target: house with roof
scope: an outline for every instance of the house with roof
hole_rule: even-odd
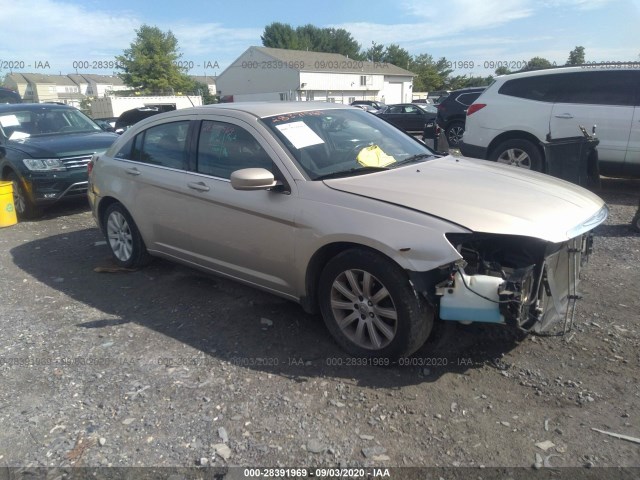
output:
[[[225,101],[325,101],[346,104],[356,100],[375,100],[390,103],[411,102],[414,73],[388,63],[381,63],[355,60],[339,54],[270,48],[252,46],[247,50],[218,76],[216,80],[217,93]]]
[[[191,78],[196,81],[205,85],[207,85],[209,94],[212,95],[216,95],[217,93],[216,84],[217,76],[202,75],[204,76],[191,75]]]

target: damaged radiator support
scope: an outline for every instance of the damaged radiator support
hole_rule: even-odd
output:
[[[591,249],[592,239],[590,234],[569,240],[561,249],[546,257],[543,264],[541,289],[539,293],[540,299],[541,319],[532,326],[531,330],[535,333],[545,334],[549,328],[558,321],[563,320],[562,330],[554,335],[565,335],[572,330],[574,321],[577,300],[582,298],[578,293],[579,276],[581,267],[588,257]]]
[[[580,297],[578,293],[579,276],[581,267],[586,261],[590,252],[592,239],[590,235],[584,235],[560,244],[549,244],[541,252],[537,263],[503,272],[503,277],[478,274],[466,274],[463,265],[457,265],[450,279],[437,285],[436,295],[440,296],[440,316],[441,320],[458,321],[463,323],[482,322],[505,324],[540,335],[565,335],[572,331],[577,301]],[[551,326],[559,323],[563,321],[561,333],[547,333]]]

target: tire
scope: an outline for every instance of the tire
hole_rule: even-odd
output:
[[[636,232],[640,232],[640,210],[634,217],[632,220],[632,227]]]
[[[413,353],[424,344],[433,326],[434,313],[425,300],[414,291],[405,272],[397,264],[377,253],[359,249],[352,249],[341,253],[329,261],[322,272],[319,284],[319,302],[323,318],[327,327],[340,346],[351,355],[359,357],[396,359]]]
[[[461,140],[464,132],[465,126],[462,122],[454,122],[446,128],[445,133],[448,144],[451,147],[457,147]]]
[[[147,251],[146,247],[137,227],[131,216],[121,203],[114,203],[106,209],[103,219],[103,225],[107,244],[111,251],[115,261],[120,266],[126,268],[136,268],[148,264],[151,258]]]
[[[32,219],[41,216],[42,212],[40,208],[34,203],[32,201],[24,189],[21,179],[14,173],[12,172],[7,175],[7,180],[13,182],[13,198],[14,206],[18,219]]]
[[[511,139],[500,144],[491,153],[490,159],[499,163],[507,164],[519,167],[541,172],[543,171],[543,158],[541,152],[531,141],[523,139]]]

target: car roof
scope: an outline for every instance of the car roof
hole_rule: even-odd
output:
[[[257,117],[262,118],[290,113],[319,110],[344,109],[355,109],[357,108],[344,104],[338,104],[327,102],[247,102],[225,103],[188,108],[189,113],[201,114],[230,112],[232,111],[248,113]],[[185,114],[185,109],[163,113],[163,119],[172,114],[177,115]]]
[[[19,110],[24,111],[35,111],[44,109],[51,110],[77,110],[76,108],[71,106],[48,103],[19,103],[15,104],[0,104],[0,112]]]
[[[604,63],[600,64],[598,63],[575,66],[569,66],[536,70],[508,74],[495,77],[495,80],[501,82],[513,79],[534,76],[547,75],[560,73],[604,71],[612,70],[621,71],[638,71],[639,63],[632,63],[627,64],[623,63],[614,63],[610,64]]]

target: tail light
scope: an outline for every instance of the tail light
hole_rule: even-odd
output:
[[[486,104],[478,103],[474,103],[468,107],[466,115],[467,117],[476,112],[480,110],[486,106]]]

